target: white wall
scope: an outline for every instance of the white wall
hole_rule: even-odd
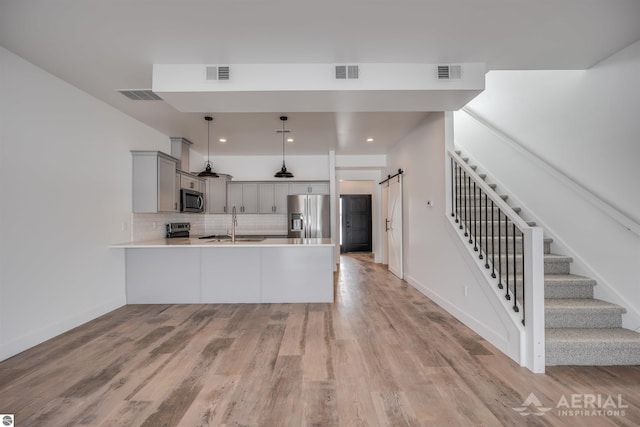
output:
[[[596,297],[620,304],[627,308],[628,314],[622,317],[624,326],[633,329],[640,327],[640,297],[637,267],[640,263],[640,236],[613,219],[612,215],[624,214],[631,223],[640,223],[640,126],[640,41],[585,71],[493,71],[487,75],[487,89],[466,107],[474,114],[508,137],[501,137],[462,111],[455,115],[455,143],[468,153],[510,194],[510,200],[522,206],[554,240],[552,251],[573,256],[572,272],[592,277],[598,281],[595,291]],[[603,205],[613,213],[608,214],[598,205]]]
[[[169,138],[134,120],[0,47],[0,150],[0,222],[2,226],[0,246],[0,361],[34,345],[125,304],[124,261],[122,250],[109,249],[109,245],[130,240],[131,222],[131,149],[159,149],[169,153]]]
[[[405,275],[407,281],[515,360],[519,361],[519,331],[496,297],[494,291],[480,281],[474,262],[450,223],[445,210],[445,124],[444,113],[431,113],[423,123],[388,154],[388,173],[393,175],[400,167],[404,172],[403,214],[404,224],[403,232],[405,263]],[[433,200],[433,207],[427,207],[426,200]]]
[[[297,181],[304,180],[329,180],[330,173],[329,168],[329,154],[325,155],[305,156],[285,156],[287,170],[295,174],[293,179],[282,179],[274,178],[274,174],[282,168],[282,156],[212,156],[211,161],[216,172],[232,175],[234,180],[238,181],[273,180],[281,180],[285,182],[289,180]],[[191,155],[191,169],[195,171],[204,169],[206,158],[192,151]]]

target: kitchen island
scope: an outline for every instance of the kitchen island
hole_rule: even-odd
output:
[[[281,238],[222,240],[210,240],[184,237],[131,243],[114,246],[125,249],[126,265],[126,292],[128,304],[226,303],[290,303],[333,302],[334,297],[333,282],[334,260],[333,253],[335,246],[330,239],[303,239]]]

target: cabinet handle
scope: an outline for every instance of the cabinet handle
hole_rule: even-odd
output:
[[[193,189],[195,185],[195,183],[194,182],[190,182],[190,188]]]

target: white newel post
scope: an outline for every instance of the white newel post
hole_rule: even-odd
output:
[[[529,227],[524,229],[525,255],[524,275],[525,285],[524,296],[526,343],[526,365],[533,373],[545,373],[545,328],[544,285],[544,263],[543,230],[539,227]]]

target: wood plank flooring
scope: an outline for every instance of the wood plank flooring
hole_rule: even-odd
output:
[[[549,367],[545,375],[536,375],[517,365],[438,306],[365,255],[342,256],[340,271],[336,276],[336,302],[332,304],[164,305],[128,305],[0,363],[0,413],[15,413],[16,426],[298,426],[628,426],[640,426],[640,367]],[[528,417],[514,410],[532,393],[549,412],[530,405]],[[564,395],[570,406],[556,407]]]

